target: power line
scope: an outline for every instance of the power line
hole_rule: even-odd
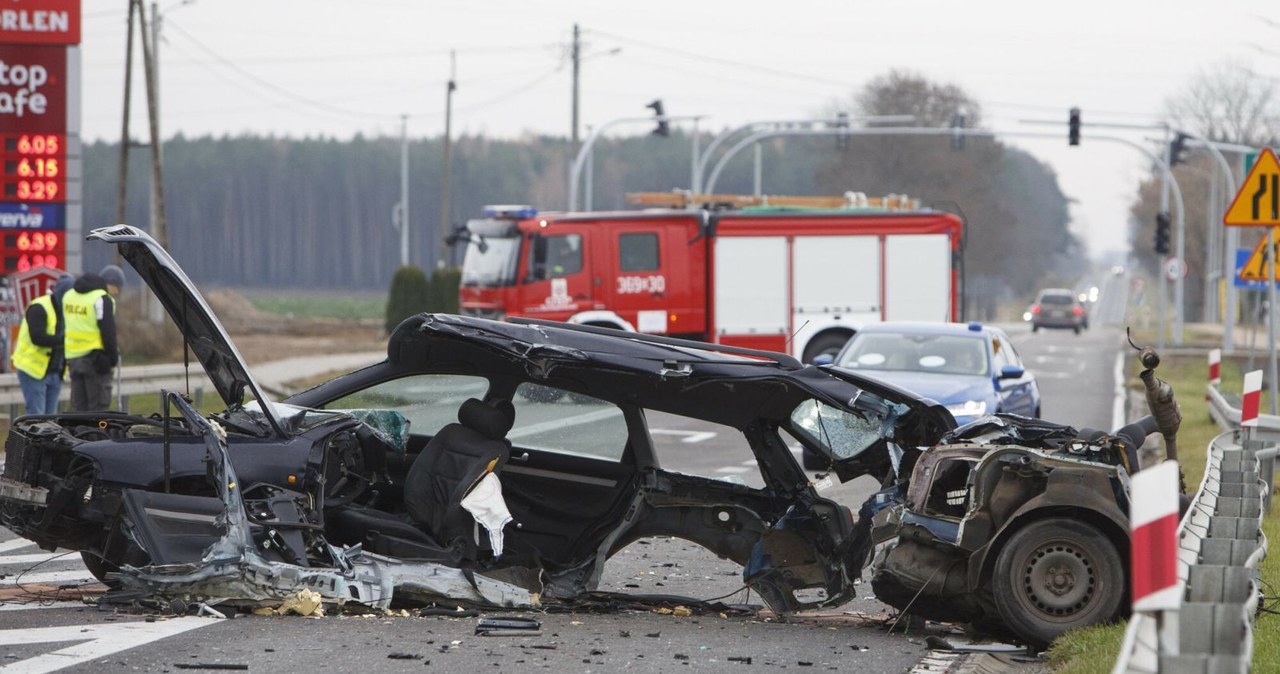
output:
[[[770,73],[780,76],[843,87],[849,86],[849,82],[834,80],[797,72],[778,69],[706,55],[634,39],[592,29],[593,33],[622,42],[645,48],[657,50],[665,53],[678,54],[705,62],[717,63],[732,67],[751,70],[756,73]]]
[[[373,113],[335,106],[291,92],[261,78],[222,56],[170,20],[167,23],[167,27],[178,32],[193,44],[223,65],[267,90],[279,96],[316,108],[325,110],[333,114],[359,118],[377,117],[391,119],[396,119],[400,116],[383,113]]]

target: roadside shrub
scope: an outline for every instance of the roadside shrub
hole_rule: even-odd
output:
[[[401,266],[396,272],[392,279],[386,307],[385,328],[388,334],[401,322],[410,316],[429,310],[431,302],[430,288],[425,274],[420,268],[413,266]]]
[[[458,293],[461,273],[459,268],[448,267],[435,269],[430,282],[428,311],[455,314],[459,312],[459,306]]]

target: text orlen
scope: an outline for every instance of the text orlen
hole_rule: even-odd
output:
[[[0,115],[14,115],[21,118],[28,112],[38,115],[45,114],[47,107],[47,97],[36,90],[48,82],[48,71],[44,66],[37,64],[30,65],[16,64],[11,65],[0,59],[0,87],[17,87],[16,91],[0,91]]]
[[[0,11],[0,29],[7,31],[64,33],[68,32],[70,27],[69,12],[64,11],[4,9]]]

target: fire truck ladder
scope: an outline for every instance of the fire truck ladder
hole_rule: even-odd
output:
[[[920,201],[903,194],[890,194],[883,197],[867,197],[865,193],[847,192],[841,196],[738,195],[726,194],[695,194],[687,190],[676,190],[669,192],[639,192],[626,194],[627,203],[640,206],[678,208],[724,208],[737,209],[749,207],[791,207],[833,209],[867,208],[900,211],[920,210]]]

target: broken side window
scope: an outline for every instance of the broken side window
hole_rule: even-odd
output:
[[[469,398],[484,399],[489,386],[488,379],[474,376],[446,374],[419,374],[382,382],[330,402],[325,409],[360,409],[367,410],[382,409],[400,412],[409,423],[414,433],[431,435],[444,426],[457,421],[459,405]]]
[[[831,406],[815,399],[809,399],[799,404],[790,415],[792,431],[805,440],[826,451],[837,460],[855,457],[882,438],[882,419],[873,414],[857,414]]]
[[[515,422],[506,437],[516,447],[589,458],[621,461],[626,449],[628,436],[626,423],[621,410],[615,405],[586,395],[526,382],[519,386],[512,401],[515,408]]]

